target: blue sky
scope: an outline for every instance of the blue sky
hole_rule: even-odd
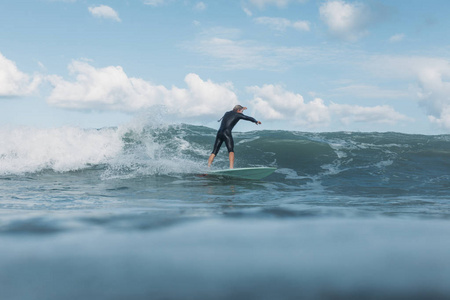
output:
[[[71,126],[92,127],[117,126],[143,114],[149,118],[155,114],[172,122],[196,124],[217,127],[216,120],[238,103],[248,107],[246,113],[264,122],[261,129],[284,129],[304,131],[394,131],[410,133],[440,134],[450,132],[450,2],[434,0],[429,1],[253,0],[228,1],[154,0],[19,0],[0,2],[0,126],[27,126],[50,127]],[[256,129],[250,124],[241,124],[239,130]]]

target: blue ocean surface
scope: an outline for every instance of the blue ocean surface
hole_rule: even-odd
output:
[[[161,124],[137,121],[116,128],[84,129],[73,127],[46,129],[27,127],[0,127],[0,299],[325,299],[450,299],[450,135],[415,135],[395,133],[370,133],[348,132],[319,133],[263,130],[235,134],[236,167],[270,166],[278,168],[275,173],[259,181],[204,176],[216,131],[210,128],[185,124]],[[212,168],[221,169],[228,166],[227,149],[221,149]]]

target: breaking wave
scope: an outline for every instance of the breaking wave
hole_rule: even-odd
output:
[[[314,133],[263,130],[241,133],[235,132],[236,167],[263,166],[274,166],[279,168],[270,180],[291,186],[318,183],[329,190],[370,194],[379,191],[396,194],[420,191],[437,195],[446,194],[450,186],[450,135],[429,136],[394,133],[354,133],[350,132]],[[117,128],[85,129],[70,127],[51,129],[25,128],[0,128],[0,176],[45,172],[76,172],[88,170],[100,170],[102,179],[121,178],[136,178],[140,176],[175,176],[203,172],[214,141],[216,129],[185,124],[171,125],[141,119]],[[214,161],[214,168],[227,168],[228,158],[224,147]]]

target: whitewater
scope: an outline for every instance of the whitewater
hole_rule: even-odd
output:
[[[276,173],[260,181],[198,176],[208,171],[207,162],[217,129],[187,124],[170,124],[140,118],[122,126],[96,129],[72,127],[50,128],[0,126],[0,299],[374,299],[450,299],[450,143],[450,135],[418,135],[389,132],[326,132],[320,133],[277,130],[259,130],[248,132],[234,132],[236,158],[235,167],[277,167]],[[213,170],[228,167],[227,149],[222,149],[214,162]]]

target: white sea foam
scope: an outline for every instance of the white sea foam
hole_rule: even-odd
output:
[[[84,129],[72,127],[66,127],[51,129],[41,129],[26,127],[13,128],[8,127],[4,128],[0,128],[0,175],[15,174],[22,174],[32,172],[37,172],[48,169],[60,172],[79,170],[89,166],[107,163],[113,157],[120,153],[123,147],[123,143],[116,129]]]
[[[287,168],[279,168],[281,169],[277,169],[276,172],[277,173],[285,175],[285,179],[296,180],[310,179],[309,178],[311,177],[305,176],[300,176],[295,170]]]
[[[163,122],[159,112],[151,115],[145,114],[140,115],[130,122],[122,125],[117,128],[85,129],[74,127],[65,127],[49,129],[25,127],[0,127],[0,175],[16,175],[39,172],[45,170],[52,170],[58,172],[76,171],[103,164],[105,168],[102,178],[132,177],[142,175],[185,173],[197,172],[202,168],[194,157],[204,153],[204,149],[187,141],[181,126],[173,125]]]
[[[171,175],[185,173],[196,173],[201,172],[203,168],[201,164],[190,156],[185,154],[187,152],[197,154],[202,151],[187,140],[179,125],[169,124],[163,121],[161,117],[151,115],[143,114],[130,122],[119,127],[118,131],[122,137],[129,140],[124,147],[123,151],[108,162],[108,167],[102,175],[102,179],[128,178],[132,178],[149,175]],[[206,165],[206,159],[203,164]]]

